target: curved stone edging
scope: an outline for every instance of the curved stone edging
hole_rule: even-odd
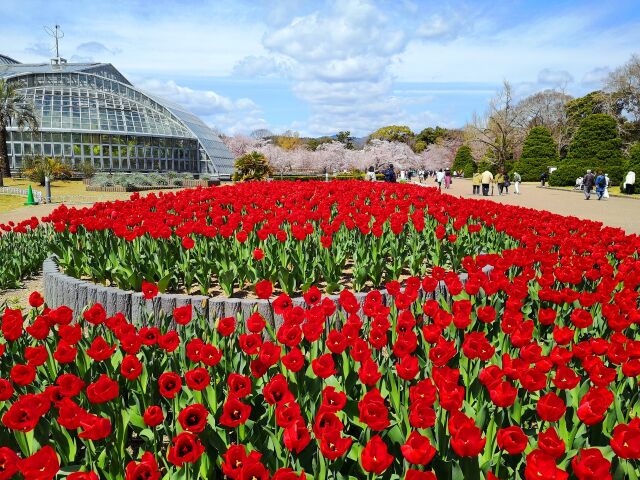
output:
[[[119,312],[123,313],[131,322],[140,323],[147,314],[152,313],[156,317],[172,314],[174,308],[192,304],[194,313],[212,323],[223,317],[235,317],[239,314],[246,318],[257,311],[273,326],[277,328],[283,321],[281,316],[275,315],[269,301],[260,299],[239,299],[224,297],[212,297],[196,295],[161,293],[151,300],[146,300],[141,292],[127,291],[114,287],[109,287],[74,278],[61,272],[53,256],[49,256],[43,263],[44,296],[51,309],[65,305],[77,312],[88,306],[98,303],[103,305],[109,317]],[[441,281],[435,293],[424,297],[444,296],[450,302],[445,283]],[[390,304],[391,296],[385,289],[381,290],[385,304]],[[361,306],[365,300],[367,293],[354,293]],[[303,297],[293,297],[293,304],[303,306],[305,303]],[[341,310],[338,300],[339,294],[327,296],[336,303],[337,309]],[[462,283],[466,281],[466,274],[459,274]]]

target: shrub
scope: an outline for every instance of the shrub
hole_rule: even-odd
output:
[[[630,170],[635,172],[636,174],[640,174],[640,141],[632,145],[629,150],[629,160],[627,165],[626,172]]]
[[[113,179],[109,176],[105,174],[99,174],[94,176],[91,180],[90,184],[94,186],[103,187],[109,187],[114,186],[114,184]]]
[[[25,159],[25,166],[23,171],[24,175],[32,181],[37,182],[44,187],[45,183],[45,177],[49,177],[50,181],[68,178],[72,178],[73,172],[71,166],[63,160],[59,158],[51,157],[36,156]]]
[[[89,179],[95,176],[96,170],[96,169],[91,161],[86,160],[80,165],[78,169],[81,174],[83,178]]]
[[[559,157],[557,151],[557,146],[548,129],[541,126],[531,128],[526,138],[523,147],[522,155],[516,165],[515,169],[521,176],[523,181],[538,181],[541,175],[545,172],[549,166],[557,166],[559,162]]]
[[[555,171],[553,171],[549,178],[549,185],[554,186],[574,186],[577,178],[584,175],[586,173],[586,169],[580,164],[564,161],[560,165]]]
[[[238,158],[235,163],[236,171],[233,176],[233,181],[263,180],[272,175],[272,170],[269,164],[267,157],[259,152],[253,151]]]

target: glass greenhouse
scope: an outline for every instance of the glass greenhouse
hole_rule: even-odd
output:
[[[27,99],[35,105],[40,127],[38,132],[21,131],[9,124],[8,156],[12,170],[19,170],[25,158],[37,155],[62,157],[76,168],[88,161],[100,171],[172,171],[205,174],[224,179],[230,177],[233,172],[233,157],[215,132],[198,117],[177,105],[137,89],[112,64],[92,63],[66,63],[53,61],[49,64],[24,64],[0,54],[0,77],[13,82],[20,82],[20,89]]]

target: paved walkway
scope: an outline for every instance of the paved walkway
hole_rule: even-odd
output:
[[[47,204],[43,205],[39,205],[27,207],[23,207],[6,212],[0,213],[0,224],[5,224],[11,221],[17,222],[26,219],[28,219],[34,216],[39,218],[47,215],[57,207],[61,205],[58,204]]]
[[[480,198],[511,205],[519,205],[525,207],[548,211],[559,214],[598,221],[610,226],[622,228],[629,233],[640,234],[640,200],[622,197],[612,197],[606,200],[598,201],[596,196],[592,195],[591,200],[586,201],[582,193],[569,190],[561,190],[540,188],[538,183],[529,183],[520,186],[521,195],[513,195],[513,186],[509,187],[511,194],[499,196],[497,192],[497,186],[494,186],[494,196],[485,197],[472,195],[472,185],[470,179],[454,179],[452,186],[448,191],[443,188],[443,192],[453,195],[468,198]],[[434,185],[433,179],[423,185]]]

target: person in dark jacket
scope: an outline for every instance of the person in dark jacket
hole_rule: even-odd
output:
[[[591,170],[587,170],[587,172],[583,179],[583,191],[585,196],[585,200],[589,200],[591,195],[592,190],[595,184],[595,177]]]
[[[547,172],[543,172],[540,177],[541,185],[543,187],[545,187],[545,185],[548,180],[549,175],[548,174]]]
[[[381,172],[384,176],[384,181],[386,182],[395,183],[396,181],[396,174],[392,164],[389,164],[387,168]]]
[[[596,189],[597,199],[600,200],[603,198],[607,185],[607,180],[604,174],[600,171],[597,171],[598,174],[595,180],[595,185]]]

